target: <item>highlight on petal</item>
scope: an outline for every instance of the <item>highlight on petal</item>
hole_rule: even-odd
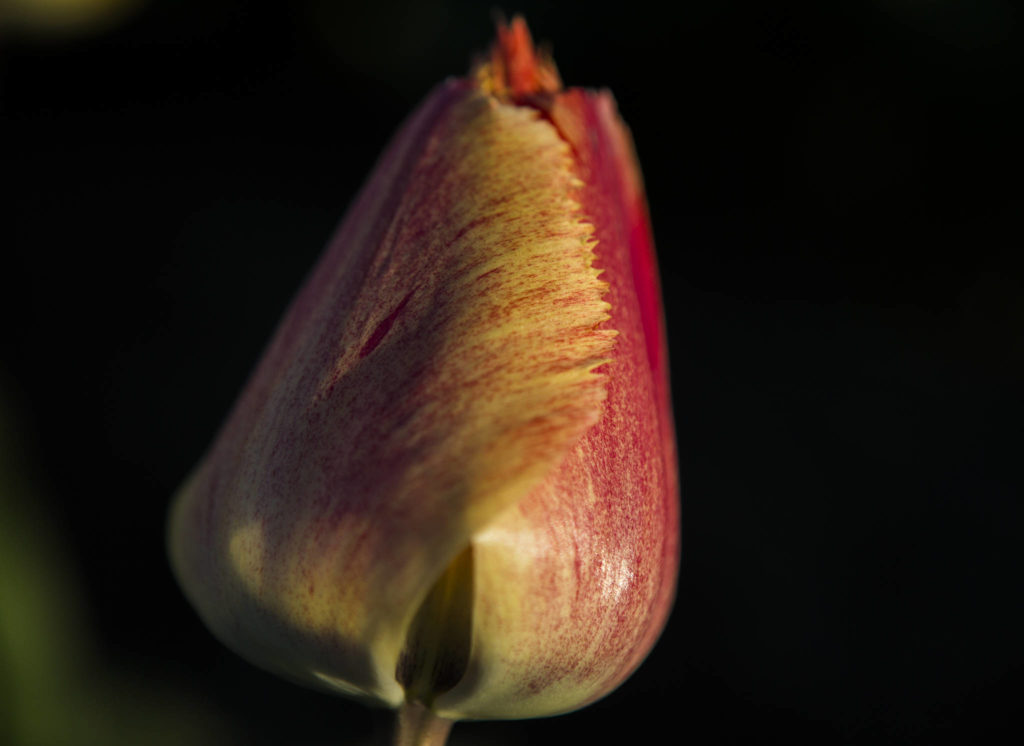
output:
[[[602,415],[608,377],[595,369],[610,360],[615,335],[594,259],[594,226],[584,221],[578,201],[583,191],[569,146],[541,112],[501,101],[463,80],[442,84],[399,132],[287,315],[215,443],[175,501],[169,533],[176,575],[205,622],[225,643],[258,664],[299,680],[396,705],[406,696],[397,674],[411,630],[430,631],[414,619],[445,570],[493,520],[535,491]]]

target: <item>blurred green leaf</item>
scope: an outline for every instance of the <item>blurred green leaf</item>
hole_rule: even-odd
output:
[[[7,746],[106,746],[116,744],[148,744],[154,746],[222,746],[236,741],[220,717],[170,682],[155,681],[113,668],[103,660],[95,644],[75,577],[74,567],[39,498],[41,493],[26,467],[25,449],[0,391],[0,744]]]

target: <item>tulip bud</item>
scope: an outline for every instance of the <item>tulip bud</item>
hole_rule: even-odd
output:
[[[254,663],[295,680],[406,711],[406,721],[536,717],[570,711],[609,693],[643,660],[664,624],[673,595],[678,556],[677,481],[660,295],[644,194],[630,139],[609,93],[562,89],[553,63],[535,53],[523,20],[515,19],[469,78],[447,81],[434,90],[395,136],[287,314],[215,442],[174,500],[169,547],[176,577],[205,623],[224,643]]]

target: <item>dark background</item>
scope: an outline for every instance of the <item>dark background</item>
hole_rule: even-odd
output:
[[[1019,715],[1024,686],[1024,515],[1019,468],[1024,358],[1024,281],[1021,274],[1020,95],[1024,58],[1019,10],[999,0],[778,3],[720,1],[661,8],[648,3],[519,3],[539,40],[550,40],[566,84],[611,87],[632,129],[645,173],[663,276],[682,476],[683,555],[678,600],[662,640],[636,675],[605,700],[579,713],[548,720],[455,726],[452,744],[625,743],[670,739],[690,744],[1009,743],[1024,734]],[[78,605],[66,622],[92,652],[75,682],[106,681],[101,706],[156,713],[131,726],[123,711],[79,742],[157,742],[138,735],[151,726],[170,740],[185,723],[215,744],[322,744],[365,743],[375,724],[369,709],[276,680],[226,651],[202,627],[171,579],[164,553],[164,519],[169,497],[208,444],[283,310],[396,126],[436,82],[462,72],[493,35],[488,4],[384,0],[350,5],[317,0],[270,4],[193,0],[143,4],[120,21],[85,34],[5,31],[0,42],[0,146],[3,343],[0,362],[10,468],[26,479],[37,526],[56,546]],[[32,578],[35,559],[6,569]]]

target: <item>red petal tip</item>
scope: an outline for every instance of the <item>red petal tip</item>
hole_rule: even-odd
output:
[[[521,100],[535,95],[555,93],[561,90],[562,84],[553,60],[543,51],[539,53],[534,46],[528,27],[523,17],[516,15],[508,26],[502,19],[497,22],[496,38],[491,48],[488,60],[478,68],[478,75],[483,89],[495,95],[510,97],[514,100]]]

